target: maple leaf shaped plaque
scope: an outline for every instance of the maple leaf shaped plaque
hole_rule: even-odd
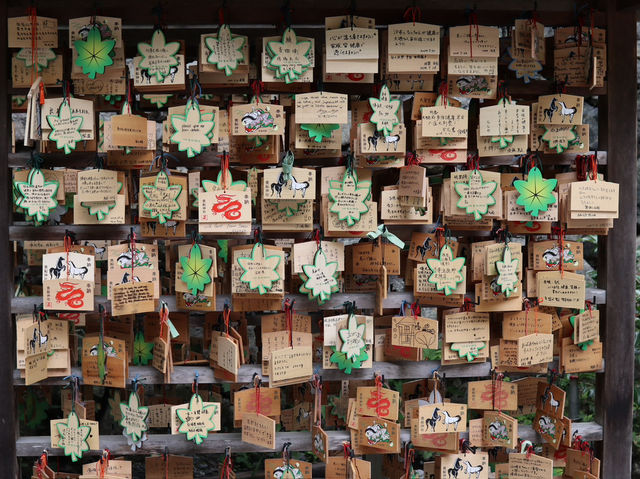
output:
[[[497,284],[501,287],[501,291],[507,298],[515,291],[519,279],[518,274],[519,258],[512,258],[511,248],[507,245],[505,245],[502,261],[496,261],[496,269],[498,272]]]
[[[87,440],[92,429],[88,426],[81,426],[77,415],[74,411],[70,411],[66,424],[62,423],[55,424],[60,437],[57,447],[63,448],[65,455],[71,457],[72,462],[75,462],[82,457],[83,453],[89,451],[89,446]]]
[[[213,260],[209,258],[202,258],[201,249],[196,242],[191,248],[188,256],[179,257],[184,272],[181,278],[187,285],[193,295],[197,295],[199,291],[204,291],[206,285],[212,281],[209,271],[211,269]]]
[[[43,172],[39,169],[31,169],[26,182],[15,182],[15,186],[21,196],[16,199],[16,206],[25,209],[28,216],[33,217],[36,222],[41,223],[49,217],[50,211],[56,208],[58,204],[56,196],[59,185],[58,181],[46,181]]]
[[[267,293],[272,288],[273,283],[281,279],[278,272],[278,268],[281,258],[279,255],[275,255],[267,256],[263,243],[256,243],[253,247],[250,257],[238,257],[237,261],[243,272],[240,278],[242,282],[247,283],[251,290],[258,290],[260,295]]]
[[[155,76],[158,82],[163,82],[165,77],[169,75],[172,67],[178,66],[179,62],[176,56],[180,48],[180,42],[166,42],[166,37],[161,29],[156,29],[152,35],[151,43],[146,43],[142,42],[138,44],[138,51],[142,58],[138,66],[140,69],[147,70],[149,77]]]
[[[305,279],[303,285],[300,289],[300,293],[304,291],[308,292],[310,298],[317,298],[321,303],[330,298],[332,293],[338,290],[338,286],[337,277],[338,273],[337,269],[338,263],[328,261],[326,256],[322,249],[318,249],[314,257],[314,263],[311,265],[302,265]]]
[[[462,273],[465,263],[465,257],[454,258],[452,248],[448,245],[444,245],[440,251],[439,259],[433,258],[427,260],[427,264],[432,272],[428,280],[430,283],[435,284],[438,291],[444,291],[445,296],[450,295],[464,279]]]
[[[494,205],[496,201],[493,195],[497,187],[497,182],[493,181],[484,182],[481,174],[478,169],[474,169],[469,176],[468,183],[455,183],[454,188],[460,197],[457,203],[457,207],[465,209],[467,214],[473,214],[476,221],[481,220],[483,215],[487,214],[489,206]]]
[[[386,85],[383,85],[380,92],[379,98],[369,98],[369,103],[373,111],[373,113],[370,118],[370,122],[376,125],[376,131],[382,131],[385,136],[390,136],[395,126],[399,124],[398,112],[402,101],[398,99],[392,101],[389,89]]]
[[[140,401],[137,392],[131,392],[128,402],[120,404],[121,416],[120,424],[124,429],[124,435],[128,436],[133,444],[138,443],[143,440],[146,431],[148,430],[147,419],[149,412],[149,407],[140,406]]]
[[[553,191],[557,184],[557,179],[544,179],[541,172],[537,167],[533,167],[528,174],[527,180],[518,180],[514,181],[514,186],[518,192],[517,204],[523,206],[526,212],[530,212],[532,217],[537,217],[541,211],[547,211],[549,205],[554,204],[556,201]]]
[[[203,149],[212,144],[209,135],[215,125],[214,120],[204,120],[201,113],[198,105],[194,102],[190,102],[185,109],[185,115],[171,115],[171,122],[176,132],[171,137],[171,142],[178,144],[178,151],[187,151],[187,156],[191,158],[201,153]]]
[[[143,194],[146,199],[143,204],[142,209],[150,213],[152,219],[157,219],[159,224],[164,224],[168,220],[172,218],[173,213],[180,210],[180,206],[177,200],[182,191],[182,186],[178,184],[171,185],[166,171],[162,170],[156,175],[156,180],[154,185],[143,185],[141,189]]]
[[[340,221],[346,221],[348,226],[352,226],[361,219],[361,216],[369,211],[366,201],[370,196],[371,190],[371,182],[359,182],[352,172],[347,171],[344,176],[341,182],[335,181],[331,181],[328,193],[331,204],[329,211],[337,214]]]
[[[31,68],[35,66],[35,70],[39,72],[46,68],[51,61],[55,60],[56,56],[55,52],[50,48],[37,48],[34,56],[32,48],[23,48],[17,53],[15,58],[24,62],[27,68]]]
[[[111,39],[102,40],[100,28],[94,24],[87,35],[86,40],[78,40],[74,41],[74,46],[77,52],[76,65],[81,67],[83,72],[91,79],[95,79],[97,74],[104,74],[106,67],[113,64],[113,59],[111,55],[115,46],[115,40]]]
[[[83,121],[82,116],[73,116],[69,102],[65,99],[61,104],[57,115],[47,115],[47,122],[52,130],[47,137],[51,141],[55,141],[57,149],[62,149],[67,155],[73,150],[75,150],[77,142],[82,141],[82,136],[80,131]]]
[[[186,435],[187,440],[192,441],[197,445],[201,444],[208,436],[208,432],[218,430],[220,426],[215,422],[219,414],[220,404],[216,403],[205,405],[202,400],[201,396],[193,393],[188,408],[177,408],[176,413],[180,421],[182,422],[177,431]]]
[[[207,58],[207,62],[215,65],[220,70],[224,71],[226,76],[231,76],[237,68],[239,63],[244,61],[244,56],[243,49],[246,38],[247,37],[232,35],[229,25],[221,25],[216,37],[206,37],[205,42],[206,46],[209,48],[210,52]]]
[[[268,42],[267,48],[271,56],[268,66],[275,71],[276,78],[284,80],[287,84],[296,80],[310,68],[311,62],[309,55],[312,45],[310,41],[298,41],[295,31],[291,28],[287,28],[284,33],[280,42],[274,41]]]

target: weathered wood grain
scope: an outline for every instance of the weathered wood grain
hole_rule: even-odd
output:
[[[375,296],[371,293],[339,293],[334,295],[321,306],[315,301],[309,300],[308,296],[297,294],[289,294],[285,296],[296,301],[296,310],[306,312],[322,310],[341,309],[345,301],[355,301],[358,309],[370,310],[375,308]],[[33,312],[33,304],[39,304],[43,301],[41,297],[20,297],[11,299],[11,312],[15,314]],[[414,302],[413,292],[390,292],[384,302],[384,308],[400,308],[403,301]],[[596,304],[606,304],[606,293],[605,289],[587,288],[586,298]],[[217,311],[222,311],[225,304],[231,304],[231,295],[217,295],[216,300]],[[161,301],[165,301],[171,311],[177,310],[175,296],[161,296]],[[95,307],[97,312],[99,305],[110,306],[105,296],[95,296]]]
[[[304,431],[296,432],[278,432],[276,436],[276,449],[270,450],[241,442],[241,433],[227,433],[211,434],[201,445],[197,446],[186,440],[185,435],[149,434],[147,441],[143,443],[143,447],[133,452],[127,444],[125,436],[119,435],[100,436],[100,447],[109,449],[113,455],[147,455],[153,453],[164,453],[165,447],[173,454],[184,454],[189,455],[211,453],[224,453],[227,446],[231,446],[233,453],[252,452],[273,452],[282,450],[284,442],[291,442],[290,451],[311,451],[311,433]],[[46,437],[36,436],[27,436],[19,439],[16,446],[18,456],[38,456],[44,447],[49,447]],[[586,441],[599,441],[602,437],[602,427],[596,423],[577,423],[573,426]],[[348,431],[326,431],[329,437],[329,447],[331,451],[341,451],[343,441],[350,441],[350,435]],[[518,429],[520,439],[541,442],[541,438],[537,434],[530,426],[520,425]],[[401,441],[406,442],[410,441],[410,429],[401,429]],[[62,455],[62,449],[49,449],[49,455]],[[90,451],[84,455],[99,455],[103,451]],[[461,437],[468,438],[468,433],[461,433]]]
[[[635,292],[636,276],[637,192],[637,136],[636,129],[637,115],[636,92],[637,88],[636,27],[636,10],[620,11],[616,0],[607,0],[608,67],[609,90],[606,101],[606,110],[600,112],[606,119],[605,144],[613,161],[609,162],[607,169],[607,181],[619,183],[620,215],[608,237],[600,244],[606,244],[606,254],[604,263],[598,274],[599,286],[607,288],[608,298],[603,325],[605,359],[607,367],[599,386],[598,416],[603,418],[604,436],[601,477],[621,478],[631,477],[632,463],[632,438],[634,387]]]
[[[329,369],[321,370],[321,364],[315,364],[314,369],[320,370],[324,381],[336,381],[346,379],[373,379],[374,372],[379,372],[384,375],[385,379],[414,379],[430,377],[436,369],[448,378],[463,377],[479,377],[490,376],[490,362],[480,363],[441,366],[439,361],[423,361],[419,362],[374,362],[371,369],[354,369],[349,376],[338,370]],[[200,384],[225,383],[213,377],[213,370],[207,366],[176,366],[171,376],[171,384],[189,384],[193,382],[196,371],[199,375],[198,380]],[[163,375],[158,371],[150,366],[130,366],[129,371],[129,377],[145,377],[145,384],[163,384]],[[254,373],[261,374],[261,365],[253,364],[247,364],[240,367],[238,378],[238,383],[251,383]],[[61,378],[51,378],[37,384],[50,385],[61,385],[69,383]],[[19,377],[19,370],[14,370],[13,385],[24,385],[24,380]],[[82,372],[80,367],[73,367],[72,374],[79,377],[82,383]]]
[[[0,388],[3,392],[0,420],[0,470],[3,477],[12,478],[16,477],[18,470],[15,452],[18,431],[17,412],[14,406],[15,398],[12,390],[14,357],[13,339],[15,335],[13,322],[10,318],[10,301],[12,296],[13,278],[12,244],[9,239],[9,226],[11,222],[11,177],[8,165],[8,155],[11,144],[11,117],[10,98],[6,93],[9,87],[10,72],[8,68],[9,62],[8,57],[7,2],[0,2],[0,93],[0,152],[0,200],[4,205],[0,210],[0,284],[0,336],[4,341],[0,350]]]

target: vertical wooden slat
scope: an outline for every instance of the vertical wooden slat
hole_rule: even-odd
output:
[[[3,397],[0,415],[0,476],[10,478],[17,477],[16,441],[17,421],[14,408],[13,369],[14,364],[13,347],[13,324],[10,306],[13,285],[11,243],[9,239],[9,226],[11,219],[11,177],[8,165],[8,155],[10,147],[10,130],[11,124],[10,99],[6,92],[9,88],[9,68],[7,25],[7,2],[0,2],[0,93],[0,150],[0,201],[3,205],[0,209],[0,285],[0,336],[3,342],[0,348],[0,387]]]
[[[606,253],[605,270],[598,273],[607,291],[605,334],[606,371],[600,384],[602,388],[600,402],[604,430],[603,457],[603,470],[600,477],[611,478],[631,477],[633,397],[634,371],[635,277],[637,172],[636,100],[637,82],[636,63],[636,11],[618,11],[616,0],[607,0],[608,69],[608,97],[606,102],[608,162],[608,180],[620,184],[621,213],[606,241]]]

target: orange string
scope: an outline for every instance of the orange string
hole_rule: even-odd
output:
[[[409,449],[409,450],[405,455],[405,473],[404,478],[407,479],[409,478],[410,469],[414,459],[415,451],[414,449]]]
[[[44,452],[40,457],[37,462],[36,470],[38,477],[38,479],[44,479],[46,476],[42,474],[44,474],[46,469],[48,465],[48,461],[46,452]]]
[[[163,340],[164,338],[164,328],[168,321],[169,312],[167,307],[163,306],[161,310],[160,317],[160,336]]]
[[[229,327],[230,315],[230,311],[229,309],[225,309],[223,312],[223,316],[225,327],[226,333],[226,337],[229,338]]]

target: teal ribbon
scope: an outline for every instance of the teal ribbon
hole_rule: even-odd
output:
[[[169,318],[167,321],[167,324],[172,338],[175,338],[179,336],[179,332],[178,331],[173,324]]]
[[[403,249],[406,244],[395,235],[388,230],[384,224],[380,224],[376,230],[368,233],[367,236],[370,239],[374,240],[381,237],[400,248]]]

